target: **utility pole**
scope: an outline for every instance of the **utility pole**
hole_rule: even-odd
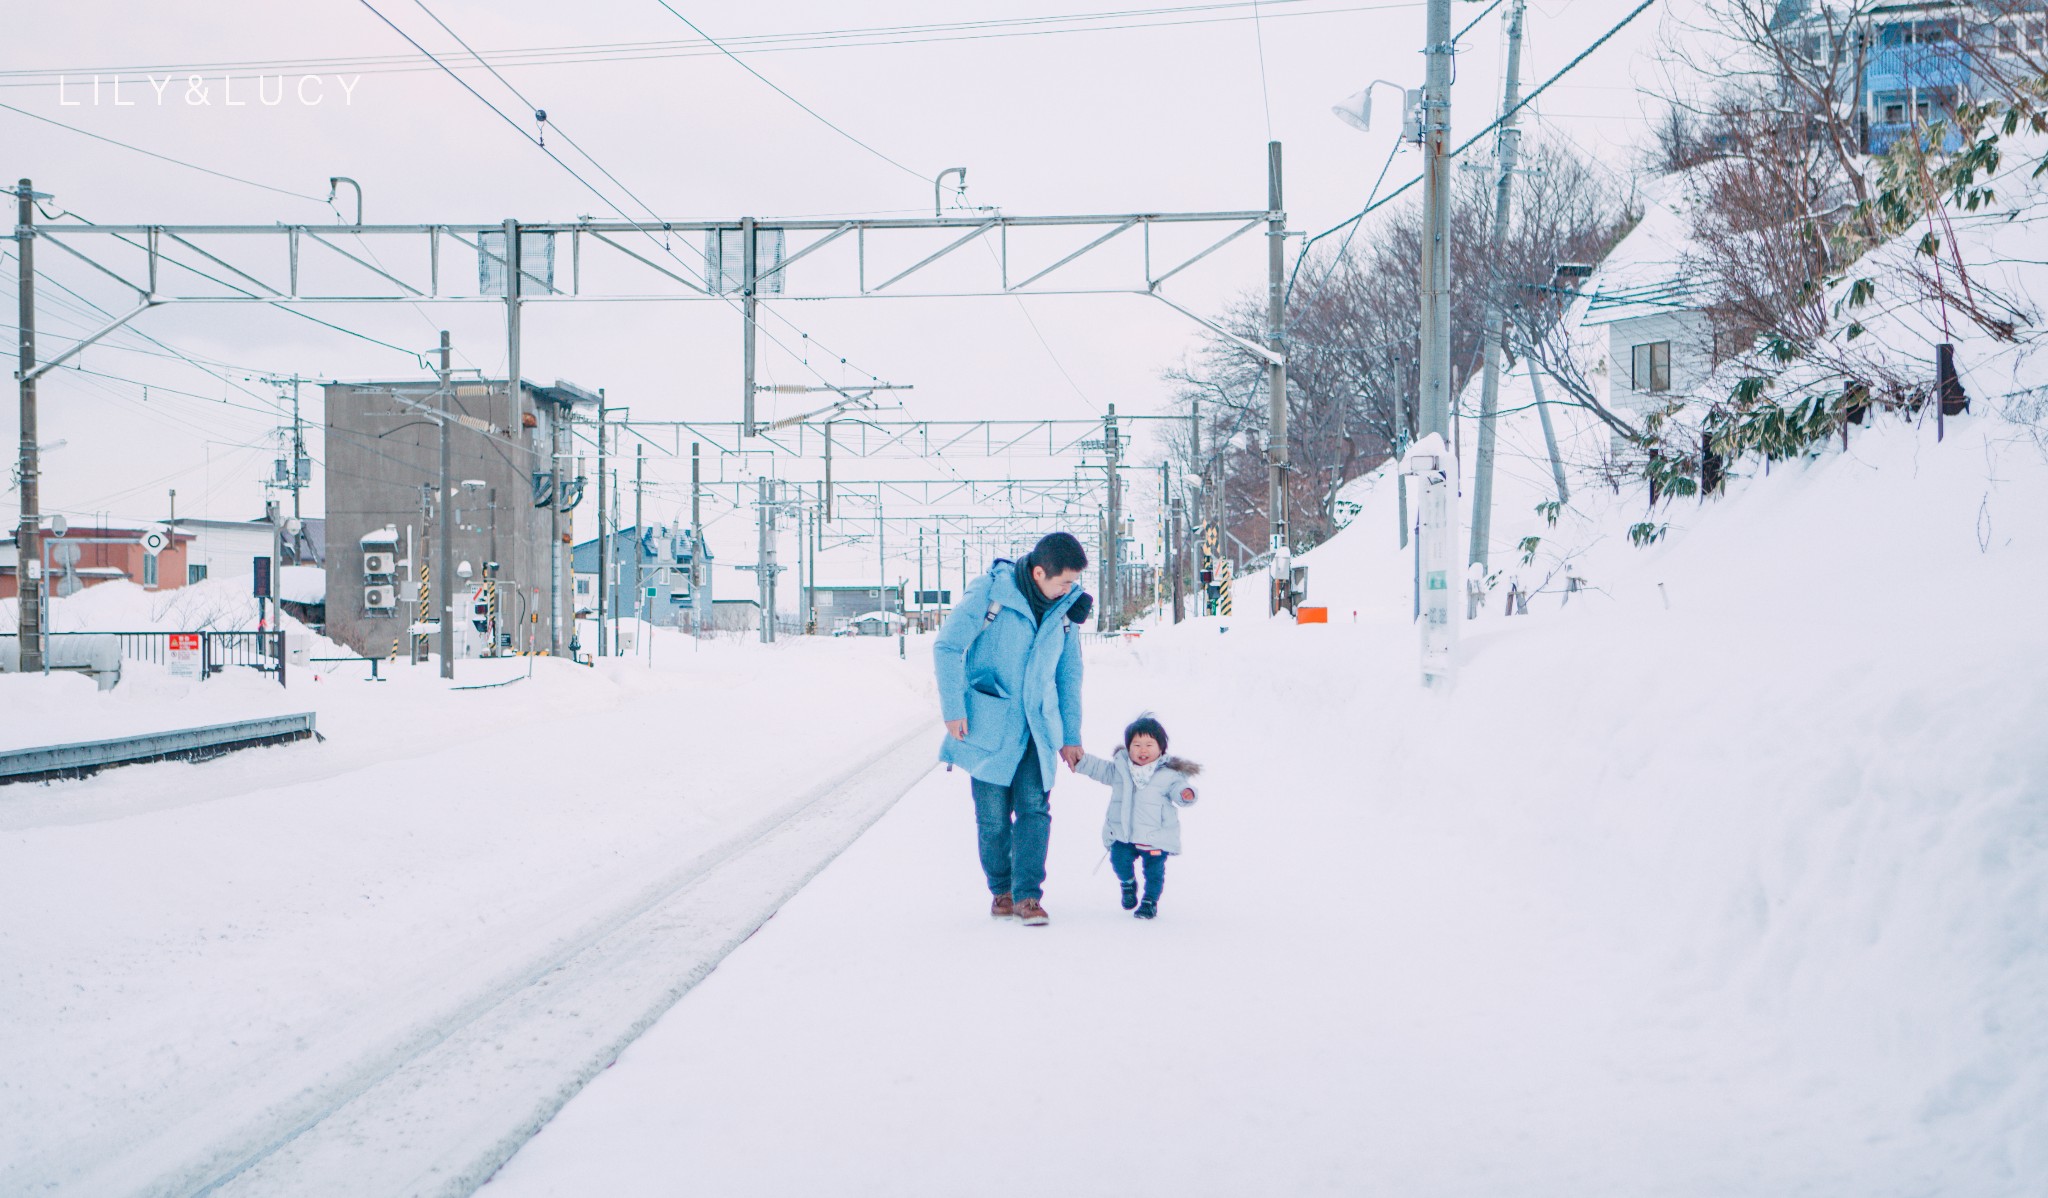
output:
[[[41,673],[44,667],[42,647],[43,628],[42,579],[39,528],[39,457],[38,448],[35,321],[34,192],[30,178],[21,178],[16,189],[17,206],[16,245],[18,284],[18,322],[19,471],[20,505],[16,539],[17,567],[19,668],[22,674]]]
[[[1525,15],[1525,0],[1511,0],[1502,122],[1496,144],[1498,174],[1488,260],[1487,300],[1482,339],[1483,377],[1475,467],[1475,483],[1469,560],[1485,570],[1489,563],[1490,520],[1496,447],[1496,426],[1503,341],[1504,301],[1497,275],[1510,219],[1512,183],[1519,145],[1516,110],[1520,100],[1519,72]]]
[[[1268,319],[1267,346],[1276,358],[1268,364],[1269,414],[1268,443],[1269,477],[1269,549],[1273,561],[1269,614],[1281,611],[1283,589],[1287,584],[1290,552],[1286,484],[1290,458],[1284,345],[1285,341],[1285,257],[1286,219],[1283,209],[1281,142],[1269,141]]]
[[[709,585],[710,575],[703,535],[703,525],[701,515],[701,470],[700,443],[694,441],[691,446],[691,501],[692,547],[690,578],[693,637],[701,636],[703,622],[709,606],[703,598],[704,588]]]
[[[832,470],[833,454],[833,422],[827,420],[823,426],[824,446],[823,469],[823,520],[829,523],[833,518],[833,499],[834,495]]]
[[[1178,624],[1184,620],[1184,587],[1186,571],[1182,559],[1185,555],[1185,533],[1183,529],[1183,500],[1176,496],[1171,502],[1170,567],[1172,572],[1171,597],[1174,623]]]
[[[645,444],[636,445],[634,521],[632,592],[635,610],[641,613],[641,640],[651,636],[651,605],[645,597],[642,570],[644,551],[647,540],[643,519]]]
[[[453,506],[450,488],[451,460],[450,438],[455,416],[453,395],[450,388],[451,352],[449,333],[442,329],[439,338],[439,370],[440,428],[437,501],[439,521],[436,536],[437,561],[434,570],[440,584],[440,617],[439,621],[440,677],[451,681],[454,676],[455,636],[454,624],[456,581],[453,566]]]
[[[746,217],[741,221],[743,275],[742,280],[743,344],[743,413],[742,436],[749,437],[756,435],[756,304],[756,230],[754,217]]]
[[[1533,353],[1527,349],[1525,340],[1524,360],[1531,386],[1533,399],[1538,413],[1552,470],[1559,504],[1568,503],[1570,493],[1550,414],[1544,396],[1540,373]],[[1520,317],[1521,304],[1514,307],[1518,315],[1515,327],[1522,328]]]
[[[596,524],[598,560],[596,630],[597,634],[596,655],[600,657],[609,656],[607,621],[610,613],[609,540],[606,529],[608,456],[606,411],[603,400],[605,389],[599,388],[597,452],[598,463]]]
[[[756,567],[759,603],[761,610],[761,642],[766,645],[775,642],[775,582],[774,480],[764,477],[758,480],[757,521],[758,538]]]
[[[1449,685],[1453,674],[1458,614],[1450,592],[1459,572],[1456,566],[1456,494],[1460,468],[1451,444],[1450,400],[1449,241],[1449,161],[1450,87],[1454,49],[1451,31],[1451,0],[1427,0],[1427,66],[1423,120],[1425,159],[1424,223],[1421,271],[1420,441],[1408,456],[1408,468],[1420,477],[1420,539],[1416,548],[1423,679],[1425,686]]]
[[[1121,453],[1114,403],[1108,405],[1105,423],[1104,449],[1108,484],[1107,505],[1107,523],[1102,540],[1101,599],[1098,609],[1098,631],[1108,632],[1114,627],[1119,599],[1120,565],[1119,543],[1121,526],[1121,513],[1119,468]]]

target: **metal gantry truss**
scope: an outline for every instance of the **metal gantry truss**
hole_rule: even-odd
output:
[[[849,417],[825,421],[807,421],[746,436],[740,422],[634,421],[628,426],[654,445],[665,430],[671,455],[682,456],[685,441],[695,441],[726,456],[759,453],[798,458],[941,458],[950,453],[962,456],[1054,458],[1101,449],[1105,420],[1080,418],[888,421]],[[1135,416],[1118,414],[1117,421],[1188,421],[1185,416]]]

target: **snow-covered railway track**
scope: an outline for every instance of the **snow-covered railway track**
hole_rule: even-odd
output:
[[[166,1196],[325,1195],[464,1195],[480,1184],[585,1084],[933,768],[928,729],[920,725],[871,758],[698,855],[624,904],[405,1037],[311,1083],[232,1134],[189,1150],[184,1164],[160,1175],[142,1192]]]

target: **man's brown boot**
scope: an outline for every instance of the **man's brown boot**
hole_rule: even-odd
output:
[[[1038,899],[1025,899],[1015,904],[1015,914],[1025,926],[1042,926],[1048,923],[1050,918]]]
[[[1016,909],[1012,896],[1008,894],[994,896],[990,913],[992,918],[1001,919],[1013,918],[1017,914]]]

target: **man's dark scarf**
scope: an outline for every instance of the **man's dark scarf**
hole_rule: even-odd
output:
[[[1017,586],[1022,592],[1030,607],[1036,624],[1041,624],[1049,610],[1058,601],[1047,597],[1032,574],[1033,554],[1026,554],[1014,564]]]

